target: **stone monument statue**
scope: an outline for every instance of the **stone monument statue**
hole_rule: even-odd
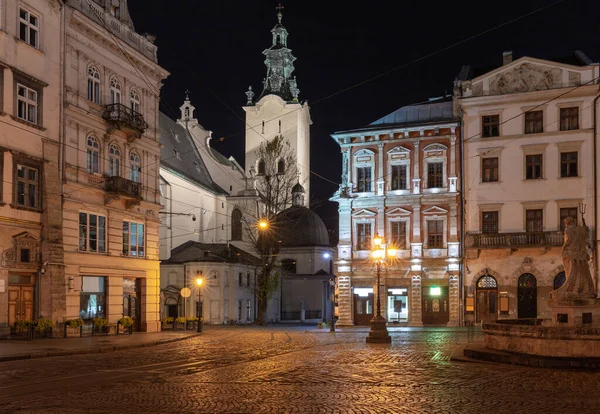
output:
[[[578,300],[596,298],[596,293],[594,283],[590,271],[588,263],[589,257],[587,250],[588,246],[588,231],[587,226],[577,226],[574,218],[568,217],[563,220],[566,226],[564,234],[564,243],[562,249],[562,258],[566,276],[566,280],[562,287],[551,293],[552,299],[561,300]]]

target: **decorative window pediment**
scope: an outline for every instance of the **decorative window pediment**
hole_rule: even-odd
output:
[[[37,269],[39,266],[39,258],[40,240],[28,232],[23,232],[13,236],[12,246],[2,252],[2,267],[9,268],[22,268]]]
[[[449,211],[438,206],[432,206],[422,211],[423,214],[447,214],[448,212]]]
[[[367,218],[376,216],[376,213],[371,211],[367,209],[360,209],[352,214],[352,217],[356,218],[360,218],[362,217]]]
[[[402,146],[397,146],[386,152],[389,154],[406,153],[410,153],[410,149],[407,148]]]
[[[425,152],[432,151],[443,151],[447,150],[448,147],[442,144],[438,143],[433,143],[423,148],[424,153]]]
[[[362,156],[368,156],[376,154],[374,152],[374,151],[367,149],[362,149],[358,151],[357,151],[353,154],[355,157]]]
[[[387,217],[388,216],[390,217],[397,216],[407,216],[412,214],[412,212],[402,208],[398,207],[397,207],[385,213]]]

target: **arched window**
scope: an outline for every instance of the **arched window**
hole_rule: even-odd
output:
[[[277,165],[277,174],[282,175],[285,173],[285,162],[283,159],[279,159]]]
[[[291,274],[296,274],[296,260],[292,259],[283,259],[281,263],[281,267],[284,272]]]
[[[265,175],[266,171],[266,168],[264,160],[260,160],[258,163],[258,175]]]
[[[477,288],[480,289],[496,289],[497,287],[497,282],[495,278],[489,275],[484,275],[478,280],[477,284]]]
[[[111,143],[109,147],[109,176],[120,176],[120,158],[121,156],[119,147],[115,143]]]
[[[558,273],[554,279],[553,284],[553,289],[555,290],[563,286],[566,280],[566,275],[564,271],[559,273]]]
[[[140,113],[140,96],[136,89],[132,89],[130,93],[130,105],[131,109],[135,112]]]
[[[535,276],[529,273],[525,273],[519,277],[518,283],[518,287],[531,288],[535,288],[537,284]]]
[[[140,157],[137,153],[132,151],[130,154],[130,179],[131,181],[139,183],[140,182],[141,162]]]
[[[94,66],[90,66],[88,69],[88,100],[100,105],[100,73],[98,69]]]
[[[97,139],[93,136],[88,136],[87,141],[87,169],[88,173],[99,173],[99,143]]]
[[[110,90],[111,104],[120,104],[121,102],[121,85],[117,79],[113,77],[110,81]]]
[[[234,209],[231,215],[231,240],[242,241],[242,215],[239,209]]]

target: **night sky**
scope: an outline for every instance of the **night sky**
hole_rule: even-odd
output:
[[[337,242],[337,205],[327,201],[337,188],[341,175],[341,158],[338,145],[328,135],[336,131],[362,127],[404,105],[452,92],[452,83],[463,64],[483,69],[501,65],[503,51],[512,49],[514,58],[529,56],[549,59],[568,56],[579,48],[595,62],[600,60],[600,1],[592,0],[451,1],[403,0],[368,2],[354,2],[326,0],[283,0],[283,23],[289,33],[288,46],[296,58],[294,74],[297,78],[301,99],[311,105],[311,169],[328,180],[311,175],[311,204],[334,234],[332,242]],[[271,45],[271,31],[276,21],[276,0],[129,0],[129,8],[137,32],[157,35],[159,63],[171,73],[162,90],[161,110],[174,119],[178,117],[185,90],[189,89],[196,109],[195,116],[204,127],[213,131],[214,147],[226,156],[232,155],[244,165],[244,93],[250,84],[259,95],[266,72],[262,51]],[[541,8],[544,8],[515,22],[509,22]]]

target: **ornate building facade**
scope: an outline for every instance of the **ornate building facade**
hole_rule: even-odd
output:
[[[61,189],[59,177],[59,150],[62,70],[61,59],[61,20],[62,6],[57,2],[35,0],[26,2],[15,1],[3,2],[0,6],[0,41],[3,45],[0,60],[0,298],[0,337],[10,334],[10,327],[18,320],[31,320],[41,317],[50,317],[55,299],[64,304],[64,300],[55,295],[55,282],[64,283],[61,228]]]
[[[375,300],[379,287],[383,316],[391,323],[403,323],[413,326],[429,324],[459,325],[461,312],[460,266],[461,258],[460,233],[460,125],[453,112],[452,97],[443,97],[424,103],[403,107],[363,128],[332,133],[342,152],[342,184],[331,200],[339,204],[339,240],[336,264],[339,320],[339,325],[368,324],[375,312]],[[375,268],[371,258],[372,240],[377,235],[383,237],[388,246],[398,249],[398,256],[383,273],[380,287],[376,286]]]
[[[160,331],[159,287],[159,242],[158,237],[160,200],[159,183],[160,153],[158,103],[162,81],[169,75],[157,62],[157,50],[153,36],[137,34],[129,15],[126,0],[68,0],[65,19],[65,72],[63,125],[65,142],[62,158],[64,165],[64,192],[63,217],[65,279],[56,283],[65,302],[52,305],[52,319],[61,321],[67,318],[107,318],[112,324],[125,315],[135,319],[135,330]]]
[[[512,60],[512,52],[504,52],[502,65],[491,71],[479,73],[464,66],[455,83],[455,98],[464,127],[465,283],[465,317],[468,322],[494,320],[500,318],[551,318],[551,311],[547,304],[550,292],[564,283],[565,276],[561,258],[565,217],[575,217],[580,226],[584,218],[595,239],[597,216],[596,148],[597,121],[594,117],[597,104],[599,67],[578,50],[572,57],[559,61],[551,61],[528,57]],[[597,259],[593,259],[593,268],[597,269]],[[597,281],[597,270],[593,274]]]

